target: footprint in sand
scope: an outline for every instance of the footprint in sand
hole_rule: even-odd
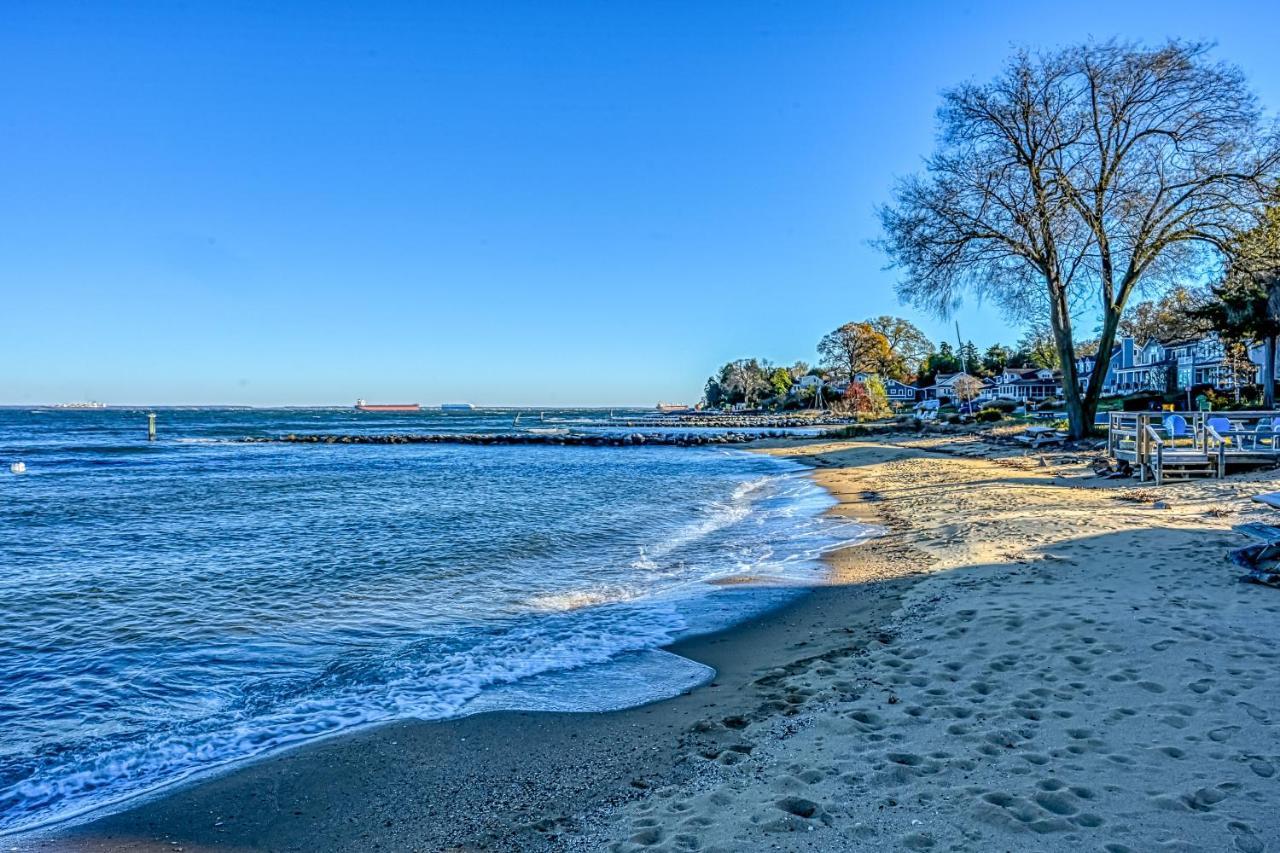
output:
[[[1262,758],[1254,758],[1250,759],[1250,767],[1253,772],[1260,777],[1265,778],[1271,778],[1275,773],[1275,768],[1272,763]]]
[[[1262,853],[1265,848],[1263,843],[1254,833],[1252,829],[1248,824],[1236,821],[1226,824],[1233,837],[1236,848],[1245,853]]]

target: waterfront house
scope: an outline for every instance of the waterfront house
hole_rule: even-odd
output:
[[[915,402],[920,391],[916,386],[890,378],[881,378],[881,382],[885,390],[888,401],[894,404],[907,404]],[[872,373],[862,372],[855,375],[855,380],[864,383],[869,379],[878,375]]]
[[[907,404],[915,402],[920,391],[916,386],[893,379],[885,379],[883,383],[888,398],[891,403],[900,403]]]
[[[1062,380],[1060,372],[1046,368],[1006,368],[985,387],[981,396],[985,397],[1023,401],[1035,401],[1058,397],[1062,394]]]
[[[955,385],[963,376],[973,379],[968,373],[961,372],[952,374],[937,374],[934,384],[919,389],[920,398],[925,400],[940,399],[954,399],[957,395]]]
[[[1112,349],[1102,391],[1103,396],[1125,395],[1146,391],[1170,393],[1196,386],[1208,385],[1220,390],[1233,390],[1256,381],[1257,364],[1230,364],[1223,342],[1215,332],[1198,338],[1166,341],[1151,339],[1139,347],[1132,336],[1123,337]],[[1086,385],[1097,360],[1095,355],[1077,359],[1078,378],[1082,391]]]

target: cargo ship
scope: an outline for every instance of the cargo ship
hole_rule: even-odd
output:
[[[51,408],[58,409],[104,409],[108,407],[105,403],[93,401],[87,402],[70,402],[53,404]]]
[[[406,404],[369,404],[363,399],[358,399],[355,404],[354,410],[364,412],[416,412],[420,411],[420,405],[416,403]]]

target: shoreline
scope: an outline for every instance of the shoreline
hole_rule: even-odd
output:
[[[811,463],[813,477],[837,499],[831,512],[880,525],[886,534],[828,555],[832,582],[777,610],[728,630],[683,641],[670,649],[718,670],[713,682],[666,701],[607,713],[497,712],[448,721],[399,723],[298,748],[22,848],[45,851],[271,850],[650,851],[1036,850],[1135,853],[1152,849],[1265,851],[1280,834],[1280,817],[1272,807],[1280,766],[1278,652],[1265,642],[1280,615],[1276,591],[1241,583],[1225,553],[1243,543],[1232,524],[1277,519],[1248,496],[1280,488],[1278,472],[1169,484],[1159,489],[1093,477],[1086,452],[1014,449],[980,434],[760,443],[754,449]]]
[[[547,767],[524,772],[509,754],[502,770],[486,765],[487,756],[456,752],[450,745],[510,739],[551,744],[578,770],[589,755],[594,762],[621,742],[631,741],[633,754],[648,750],[656,727],[671,729],[675,722],[659,722],[667,716],[695,728],[711,719],[722,735],[695,738],[713,744],[735,730],[714,721],[717,711],[736,704],[744,715],[754,713],[750,674],[790,663],[791,650],[812,645],[816,654],[850,651],[850,642],[874,632],[896,605],[902,587],[882,580],[855,591],[835,584],[835,577],[848,574],[846,551],[870,551],[875,536],[822,556],[829,578],[825,584],[806,586],[804,594],[748,620],[714,632],[682,639],[662,649],[715,669],[709,682],[677,696],[617,711],[587,712],[487,711],[459,718],[378,723],[294,746],[173,783],[103,815],[71,824],[61,823],[12,837],[24,850],[61,851],[210,849],[246,843],[289,846],[267,823],[296,824],[295,809],[277,806],[268,821],[234,830],[239,812],[262,808],[252,788],[265,784],[278,788],[281,775],[307,777],[309,787],[328,787],[319,767],[339,763],[349,770],[367,771],[362,787],[381,785],[368,766],[373,752],[382,769],[397,751],[415,768],[394,783],[397,798],[431,796],[419,788],[431,784],[432,755],[449,755],[449,764],[480,765],[465,771],[469,778],[507,775],[506,781],[489,787],[527,787],[541,782]],[[471,850],[469,838],[488,838],[483,849],[555,849],[558,833],[545,831],[545,821],[527,820],[531,805],[524,804],[503,815],[503,803],[495,798],[475,807],[488,817],[442,839],[416,841]],[[606,793],[631,795],[640,790],[622,775],[667,777],[672,767],[689,762],[681,738],[626,769],[612,761],[614,773],[591,784],[589,797],[580,789],[550,812],[584,810]],[[370,844],[385,832],[384,847],[408,833],[394,818],[380,818],[353,836],[326,830],[323,836],[347,839],[328,847],[307,829],[306,849],[348,849],[351,844]],[[853,512],[836,496],[836,503],[823,512],[879,525],[875,512]],[[823,643],[812,638],[832,621],[866,626],[863,632],[839,629]],[[771,584],[719,583],[719,595],[747,594]],[[219,812],[203,831],[191,831],[190,815]],[[716,752],[725,763],[744,753],[703,745],[701,753]],[[817,482],[814,463],[800,457],[806,476]],[[342,791],[343,808],[352,810],[353,792]],[[506,848],[500,836],[513,834],[523,840]],[[789,437],[775,443],[791,449],[800,443]],[[437,786],[455,775],[450,771],[434,781]],[[299,800],[314,801],[315,796],[299,791]],[[723,689],[736,679],[734,690]]]

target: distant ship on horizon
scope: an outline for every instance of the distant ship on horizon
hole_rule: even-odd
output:
[[[440,407],[441,411],[471,411],[475,408],[473,404],[462,402],[460,403],[442,403]]]
[[[418,412],[421,408],[418,403],[400,404],[372,404],[368,403],[363,399],[358,399],[355,404],[354,410],[364,412]]]
[[[103,409],[107,408],[107,404],[96,401],[88,401],[86,402],[69,402],[53,404],[50,408],[59,409]]]

